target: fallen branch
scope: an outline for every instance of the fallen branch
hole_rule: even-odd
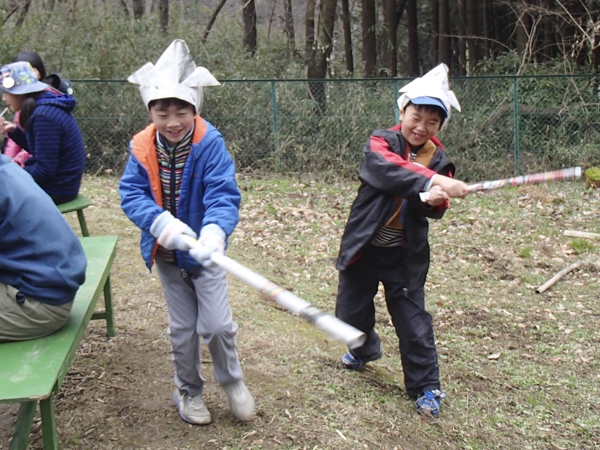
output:
[[[597,239],[600,240],[600,234],[587,232],[583,232],[574,230],[565,230],[564,233],[565,236],[576,237],[593,239]]]
[[[574,270],[582,265],[584,261],[578,261],[557,273],[557,274],[544,284],[536,289],[536,293],[542,293],[550,287],[554,285],[558,280],[568,273]]]

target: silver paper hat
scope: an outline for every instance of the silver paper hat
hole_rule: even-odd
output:
[[[154,65],[150,61],[128,77],[127,81],[139,85],[140,94],[146,106],[153,100],[169,98],[175,98],[183,100],[195,106],[196,113],[200,114],[203,100],[203,87],[221,85],[206,68],[196,66],[184,40],[176,38],[163,53]]]
[[[445,128],[450,117],[451,107],[461,111],[460,105],[454,93],[449,89],[448,72],[448,68],[443,62],[423,76],[412,81],[399,90],[402,94],[398,100],[398,105],[401,112],[411,100],[420,97],[430,97],[438,99],[443,103],[447,112],[447,116],[442,123],[441,129]]]

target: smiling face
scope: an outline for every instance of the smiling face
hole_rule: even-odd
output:
[[[194,106],[185,102],[170,102],[158,101],[156,102],[151,102],[149,110],[152,120],[158,131],[162,135],[167,139],[169,146],[173,147],[185,137],[192,128],[194,124],[194,120],[196,115]]]
[[[440,129],[443,121],[441,108],[433,107],[425,107],[413,104],[409,104],[400,115],[402,126],[401,133],[408,143],[414,147],[419,147],[423,145],[437,133]]]

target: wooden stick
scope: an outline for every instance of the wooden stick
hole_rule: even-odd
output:
[[[576,237],[595,239],[600,240],[600,234],[587,232],[583,232],[574,230],[565,230],[564,233],[565,236]]]
[[[583,264],[583,261],[578,261],[557,273],[557,274],[544,284],[536,289],[536,293],[542,293],[550,287],[554,285],[558,280],[568,273],[579,267]]]

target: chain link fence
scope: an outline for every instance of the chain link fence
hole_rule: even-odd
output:
[[[202,115],[221,131],[240,172],[253,171],[286,173],[327,171],[345,176],[355,176],[360,164],[364,144],[374,129],[392,127],[397,123],[399,115],[395,101],[399,90],[409,79],[370,79],[363,80],[222,80],[222,86],[206,88]],[[600,105],[598,76],[513,77],[453,77],[451,85],[462,106],[462,113],[453,111],[448,128],[438,135],[458,168],[457,176],[466,181],[479,181],[580,165],[584,168],[600,164]],[[120,175],[127,159],[127,149],[130,137],[149,123],[149,116],[142,103],[136,86],[123,81],[73,80],[78,105],[75,114],[83,133],[89,156],[87,166],[88,173],[111,173]]]

